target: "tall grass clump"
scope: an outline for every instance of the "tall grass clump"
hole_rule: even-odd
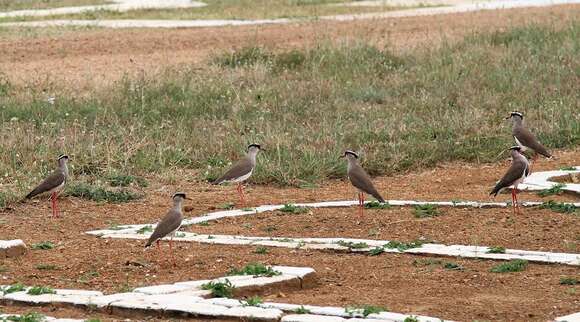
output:
[[[457,43],[443,45],[438,48],[418,48],[401,54],[368,42],[320,43],[310,48],[278,51],[255,47],[244,48],[212,58],[206,66],[168,70],[156,75],[124,78],[109,88],[80,94],[61,85],[49,82],[23,90],[5,80],[0,83],[0,133],[4,139],[0,151],[0,180],[4,195],[20,195],[52,170],[58,153],[65,152],[72,156],[71,174],[105,178],[111,174],[154,175],[175,168],[196,169],[200,180],[213,180],[243,152],[248,143],[259,142],[269,151],[260,155],[253,182],[303,186],[328,178],[344,177],[345,163],[337,158],[346,147],[360,151],[365,168],[373,175],[387,174],[414,168],[429,167],[444,161],[461,160],[475,162],[492,162],[498,152],[513,143],[508,122],[502,119],[510,110],[522,110],[542,142],[551,149],[576,147],[580,142],[578,79],[577,71],[580,65],[580,22],[573,22],[560,29],[549,26],[532,25],[499,32],[472,35]],[[110,183],[124,185],[129,179],[116,177]]]

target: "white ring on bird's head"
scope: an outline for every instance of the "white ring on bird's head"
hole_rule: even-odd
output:
[[[178,192],[174,193],[172,197],[173,199],[178,196],[183,197],[181,198],[186,198],[186,194],[183,192]]]
[[[68,155],[64,154],[60,155],[57,159],[58,160],[65,158],[68,160],[69,159]]]

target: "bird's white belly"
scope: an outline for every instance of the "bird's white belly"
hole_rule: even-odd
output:
[[[518,138],[514,136],[515,141],[518,146],[520,146],[520,147],[522,151],[525,151],[529,148],[525,146],[517,139]]]
[[[253,168],[250,172],[244,175],[237,178],[231,180],[231,182],[241,182],[247,180],[252,174],[253,170]]]
[[[66,182],[62,182],[60,185],[48,191],[49,194],[51,194],[55,192],[57,193],[63,190]]]

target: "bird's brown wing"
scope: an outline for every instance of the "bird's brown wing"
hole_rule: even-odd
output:
[[[514,182],[522,177],[527,170],[528,172],[527,165],[524,161],[519,159],[515,159],[508,170],[501,179],[496,185],[490,193],[490,195],[498,196],[497,195],[501,189],[511,186]]]
[[[215,184],[219,184],[223,182],[232,180],[240,177],[247,174],[252,170],[253,166],[251,160],[248,158],[243,158],[236,163],[223,175],[212,183]]]
[[[59,170],[56,170],[50,175],[35,188],[26,196],[27,200],[35,196],[51,190],[57,187],[65,182],[66,178],[63,172]]]
[[[544,156],[549,158],[551,155],[549,152],[537,139],[527,128],[523,127],[518,128],[514,129],[513,134],[516,139],[522,144],[527,147]]]
[[[149,247],[152,243],[164,237],[179,228],[181,224],[183,218],[181,212],[174,209],[171,209],[157,225],[155,229],[149,239],[145,247]]]
[[[384,198],[380,194],[376,189],[373,184],[369,176],[360,165],[357,164],[352,166],[352,167],[348,174],[349,179],[353,185],[358,189],[362,191],[371,195],[379,201],[381,202],[385,202]]]

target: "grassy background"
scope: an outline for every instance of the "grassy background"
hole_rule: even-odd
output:
[[[107,10],[90,11],[78,14],[56,15],[45,17],[19,17],[1,18],[0,21],[16,21],[58,19],[263,19],[316,17],[329,15],[384,11],[402,8],[394,6],[340,6],[334,5],[347,2],[351,0],[203,0],[208,6],[193,8],[165,9],[145,9],[122,12]],[[0,10],[2,9],[1,5],[4,0],[0,0]]]
[[[84,93],[69,92],[65,84],[48,83],[44,86],[16,87],[0,76],[0,115],[2,142],[0,153],[0,182],[4,200],[21,195],[54,167],[56,156],[64,151],[72,156],[73,174],[101,184],[102,178],[114,175],[163,175],[175,168],[197,169],[197,179],[206,180],[214,178],[252,142],[261,143],[269,151],[260,155],[253,182],[302,186],[331,177],[344,177],[346,164],[337,158],[346,147],[360,151],[365,168],[374,175],[391,173],[419,167],[429,167],[443,161],[460,160],[479,162],[491,161],[503,149],[513,144],[509,123],[503,119],[511,109],[523,111],[531,128],[549,149],[574,147],[580,144],[580,22],[574,22],[559,30],[535,25],[495,33],[472,35],[457,43],[395,55],[387,48],[379,48],[369,43],[322,43],[310,49],[274,52],[261,48],[248,48],[216,56],[206,66],[169,70],[159,75],[122,79],[107,90]],[[55,96],[54,104],[46,99]]]
[[[27,9],[42,9],[63,7],[76,6],[92,5],[107,4],[112,2],[104,0],[0,0],[0,11],[7,11]]]

